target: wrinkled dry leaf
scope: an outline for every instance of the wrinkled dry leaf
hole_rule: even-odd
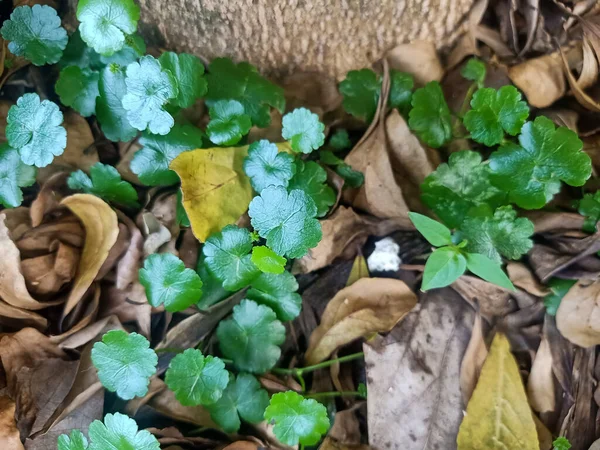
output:
[[[459,381],[460,363],[469,342],[474,315],[473,310],[450,289],[443,289],[429,292],[421,296],[419,305],[385,338],[363,345],[367,370],[369,443],[376,449],[405,449],[410,448],[426,450],[444,449],[449,450],[456,449],[456,435],[463,416],[463,406]]]
[[[127,181],[136,185],[143,185],[136,174],[133,173],[130,168],[130,164],[136,152],[142,148],[137,139],[130,142],[122,142],[118,143],[120,159],[115,167],[121,176],[123,180]]]
[[[346,444],[339,441],[331,437],[327,436],[320,445],[319,449],[322,450],[369,450],[372,448],[367,445],[357,444],[351,445],[353,444]]]
[[[388,51],[385,57],[388,61],[390,68],[413,75],[416,84],[422,86],[431,81],[440,81],[445,73],[438,55],[436,47],[432,42],[416,40],[410,43],[401,44]]]
[[[0,396],[0,441],[6,450],[25,450],[20,439],[20,435],[16,425],[15,415],[16,407],[15,402],[7,396]]]
[[[566,89],[566,85],[563,72],[563,65],[559,53],[553,53],[536,58],[527,60],[524,62],[509,68],[508,74],[513,83],[524,93],[530,105],[539,108],[544,108],[549,106],[557,100],[564,96]]]
[[[284,94],[286,98],[286,106],[287,110],[292,110],[299,107],[305,107],[321,116],[324,114],[334,110],[341,105],[343,98],[339,92],[336,80],[326,74],[315,72],[306,72],[297,71],[287,76],[281,81],[280,85],[284,90]]]
[[[502,288],[487,282],[479,278],[467,275],[463,275],[450,286],[456,291],[468,302],[473,305],[474,309],[478,305],[479,310],[482,315],[487,318],[491,318],[494,316],[504,316],[516,310],[517,306],[511,295],[511,291]]]
[[[141,220],[143,224],[145,237],[142,248],[144,258],[153,253],[157,253],[162,246],[168,243],[172,240],[173,236],[169,230],[164,224],[160,223],[152,213],[148,212],[141,213]]]
[[[549,343],[546,337],[542,335],[542,340],[535,357],[527,383],[527,391],[530,405],[536,411],[541,413],[555,411],[556,403],[554,388],[554,378],[552,370],[552,354]]]
[[[556,315],[556,320],[557,326],[562,335],[575,344],[584,347],[591,347],[600,344],[600,282],[578,281],[568,292],[564,297],[561,302]]]
[[[21,267],[29,292],[36,295],[46,296],[50,294],[56,294],[61,288],[72,280],[75,275],[80,255],[80,249],[59,242],[57,251],[37,257],[22,260]]]
[[[316,364],[324,360],[336,349],[354,340],[371,333],[386,332],[392,329],[416,304],[417,298],[404,282],[392,279],[374,278],[363,278],[338,292],[328,304],[322,316],[320,325],[312,333],[305,358],[308,365]]]
[[[478,383],[467,407],[466,416],[461,424],[457,439],[458,450],[478,450],[498,447],[510,449],[531,450],[539,450],[539,443],[534,422],[516,361],[510,351],[510,345],[505,335],[497,333],[492,343],[488,357],[482,369]]]
[[[24,234],[32,228],[30,213],[30,209],[26,207],[16,207],[18,208],[6,209],[2,212],[5,216],[4,222],[9,231],[10,236],[14,242],[18,241]]]
[[[521,288],[530,294],[540,297],[543,297],[551,292],[550,290],[544,286],[537,280],[533,274],[524,264],[516,262],[511,262],[506,266],[506,270],[510,278],[514,285]]]
[[[235,147],[193,150],[181,153],[171,164],[171,169],[177,172],[182,181],[183,204],[189,218],[194,235],[203,243],[212,233],[220,231],[223,227],[238,220],[241,215],[246,211],[253,196],[253,191],[248,179],[245,175],[242,168],[243,161],[247,154],[248,146],[243,147]]]
[[[28,326],[43,330],[47,328],[48,324],[47,319],[32,311],[15,307],[0,300],[0,322],[1,324],[15,328],[19,328],[23,326]]]
[[[585,92],[584,89],[575,78],[571,72],[571,67],[569,63],[569,54],[566,55],[561,48],[559,48],[562,65],[561,67],[563,68],[573,95],[580,104],[587,109],[594,112],[600,112],[600,103]]]
[[[32,202],[30,210],[31,220],[32,227],[37,227],[43,223],[45,215],[55,210],[59,205],[62,199],[69,194],[67,183],[68,173],[63,172],[59,172],[47,178],[47,179],[43,184],[35,200]]]
[[[488,351],[483,336],[483,326],[482,319],[480,314],[476,314],[472,330],[472,334],[468,345],[461,363],[460,372],[460,383],[462,396],[464,404],[468,404],[477,383],[483,365],[488,355]]]
[[[298,273],[308,273],[327,266],[340,256],[352,257],[364,243],[368,236],[383,236],[397,230],[401,227],[393,220],[382,220],[358,214],[351,208],[340,206],[327,218],[321,220],[322,238],[318,245],[305,256],[294,262],[294,271]]]
[[[128,248],[123,256],[117,264],[115,285],[117,289],[125,289],[132,283],[138,279],[138,271],[140,264],[140,260],[142,256],[143,238],[142,234],[138,228],[132,220],[120,211],[116,211],[119,220],[125,224],[129,228],[130,238]]]
[[[112,285],[104,286],[102,293],[102,306],[99,317],[103,317],[116,316],[121,323],[134,322],[137,324],[138,332],[150,339],[151,316],[152,308],[147,299],[144,288],[137,280],[124,289],[120,289]]]
[[[541,233],[552,232],[567,230],[582,230],[585,218],[581,215],[576,213],[568,213],[562,212],[558,213],[543,211],[529,211],[527,217],[534,223],[534,230],[537,234]]]

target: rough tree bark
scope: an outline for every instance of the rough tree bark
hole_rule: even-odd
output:
[[[397,44],[422,39],[434,42],[439,49],[452,42],[461,30],[465,15],[476,0],[137,0],[141,7],[142,34],[151,42],[168,49],[193,53],[210,59],[217,56],[229,56],[236,60],[246,60],[256,65],[262,71],[272,74],[286,74],[298,69],[314,70],[338,77],[350,70],[367,66]],[[68,0],[73,12],[78,0]]]

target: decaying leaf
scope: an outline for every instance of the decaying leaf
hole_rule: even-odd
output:
[[[580,281],[573,286],[563,298],[558,309],[556,316],[556,320],[557,326],[562,335],[575,344],[584,347],[591,347],[600,344],[600,282]]]
[[[87,194],[76,194],[64,199],[61,204],[69,208],[79,219],[83,224],[86,231],[86,238],[77,273],[63,311],[63,317],[67,316],[76,306],[90,286],[107,258],[111,249],[117,240],[119,230],[117,216],[110,206],[97,197]]]
[[[431,81],[441,81],[444,71],[435,46],[432,42],[418,40],[408,43],[398,45],[386,53],[386,58],[389,64],[390,68],[413,75],[418,85],[424,85]]]
[[[527,391],[530,404],[534,410],[541,413],[554,411],[556,404],[554,385],[554,379],[552,363],[552,354],[547,337],[543,334],[542,340],[536,354],[527,383]]]
[[[452,289],[443,289],[422,294],[419,305],[386,337],[363,345],[367,370],[369,444],[376,449],[396,449],[449,450],[456,449],[456,437],[463,414],[463,405],[459,381],[460,363],[469,342],[474,315],[473,310]]]
[[[224,226],[236,222],[246,211],[253,196],[253,191],[248,178],[244,174],[242,166],[247,153],[248,147],[239,147],[218,148],[210,149],[200,149],[181,153],[171,164],[171,169],[177,173],[182,181],[183,204],[189,218],[194,235],[203,243],[212,233],[220,231]]]
[[[511,262],[507,265],[506,269],[509,276],[514,285],[521,288],[530,294],[540,297],[543,297],[551,291],[541,284],[524,264],[516,262]]]
[[[509,68],[508,74],[513,83],[521,90],[523,91],[530,105],[539,108],[544,108],[549,106],[564,95],[566,90],[566,85],[563,72],[561,57],[559,53],[554,53],[529,60]]]
[[[329,303],[322,316],[320,325],[312,333],[305,357],[308,365],[316,364],[324,360],[334,351],[341,346],[370,333],[385,332],[390,330],[416,305],[417,299],[415,295],[404,282],[392,279],[374,278],[362,278],[346,288],[339,291]]]
[[[0,440],[7,449],[16,450],[25,450],[21,442],[15,419],[15,414],[16,406],[14,401],[7,396],[0,396]]]
[[[476,385],[483,365],[488,355],[488,351],[483,336],[483,326],[482,319],[480,314],[476,314],[471,337],[463,358],[461,363],[460,372],[460,385],[464,404],[468,404]]]
[[[491,448],[500,448],[528,450],[539,450],[539,443],[535,425],[516,362],[510,351],[510,345],[505,335],[497,333],[492,343],[489,355],[482,369],[477,386],[467,407],[466,416],[461,424],[457,439],[458,450],[481,450]]]

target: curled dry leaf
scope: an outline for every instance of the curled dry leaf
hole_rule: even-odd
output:
[[[463,275],[450,286],[463,297],[468,302],[482,314],[485,318],[490,319],[494,316],[504,316],[516,310],[517,306],[511,295],[511,291],[502,288],[487,282],[479,278],[467,275]]]
[[[417,297],[404,282],[394,279],[372,278],[363,278],[338,292],[328,304],[322,316],[320,325],[313,331],[305,357],[308,365],[316,364],[324,360],[339,347],[371,333],[386,332],[392,329],[417,303]]]
[[[56,209],[59,205],[61,200],[69,194],[67,183],[68,173],[62,172],[53,174],[44,182],[36,198],[32,203],[30,208],[31,224],[35,228],[43,223],[45,215]]]
[[[14,401],[7,396],[0,396],[0,440],[7,449],[16,450],[24,450],[23,444],[21,443],[19,429],[18,431],[15,416],[16,406]]]
[[[554,383],[552,354],[547,337],[543,334],[542,340],[536,354],[527,383],[527,391],[530,405],[536,411],[541,413],[554,411],[556,406]]]
[[[417,449],[428,450],[456,448],[456,435],[464,413],[459,381],[460,363],[469,342],[474,316],[473,309],[449,288],[428,292],[421,296],[419,305],[383,339],[376,339],[363,345],[367,372],[368,395],[367,399],[369,442],[375,449]]]
[[[530,211],[525,215],[534,223],[534,231],[536,234],[569,230],[582,230],[585,219],[582,215],[575,213],[570,213],[562,212],[558,213],[543,211]]]
[[[499,447],[508,449],[535,450],[540,449],[534,420],[527,399],[517,364],[510,350],[510,344],[505,335],[498,333],[493,340],[489,354],[483,366],[478,383],[467,407],[466,415],[461,424],[457,438],[458,450],[475,450]]]
[[[463,358],[461,363],[460,372],[460,383],[462,396],[464,404],[468,404],[477,383],[483,365],[488,354],[487,347],[484,340],[482,319],[480,314],[476,314],[471,337]]]
[[[298,273],[308,273],[325,267],[332,263],[337,257],[344,256],[350,258],[369,236],[384,236],[400,228],[394,220],[382,220],[358,214],[351,208],[339,206],[332,215],[325,219],[321,220],[322,233],[323,237],[316,248],[312,249],[307,255],[294,262],[294,271]]]
[[[171,168],[178,174],[182,181],[183,204],[190,220],[191,227],[196,237],[203,243],[213,233],[219,231],[228,224],[236,222],[245,212],[253,196],[253,191],[248,178],[244,174],[242,166],[247,153],[248,146],[223,148],[201,149],[184,152],[172,161]]]
[[[515,286],[519,287],[532,295],[543,297],[551,292],[537,280],[534,275],[523,263],[511,262],[506,267],[509,277]]]
[[[128,227],[130,235],[129,245],[123,256],[117,264],[115,287],[121,290],[126,288],[138,278],[138,271],[140,264],[140,260],[142,256],[143,238],[142,234],[138,228],[132,220],[120,211],[116,211],[119,220]]]
[[[435,44],[431,42],[418,40],[408,43],[399,45],[388,51],[385,57],[389,64],[390,68],[413,75],[416,83],[421,86],[426,84],[431,81],[440,81],[444,74],[444,70],[440,61]]]
[[[562,49],[559,48],[562,65],[570,87],[572,91],[573,95],[580,104],[587,109],[594,112],[600,112],[600,103],[598,102],[585,92],[583,87],[573,75],[571,71],[571,67],[569,61],[569,55],[564,53]]]
[[[582,347],[591,347],[600,344],[600,282],[579,281],[573,286],[563,298],[558,309],[556,316],[556,322],[558,329],[564,337],[573,343]]]
[[[86,237],[78,268],[77,273],[63,311],[63,318],[67,316],[77,305],[93,282],[102,265],[107,258],[111,249],[117,240],[119,230],[117,216],[110,206],[97,197],[87,194],[76,194],[64,199],[61,203],[72,211],[82,223],[86,231]]]
[[[508,74],[513,83],[525,94],[530,105],[539,108],[544,108],[549,106],[557,100],[563,97],[566,91],[566,85],[563,72],[563,64],[559,53],[553,53],[536,58],[530,59],[509,68]]]

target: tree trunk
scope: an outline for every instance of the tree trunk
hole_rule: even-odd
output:
[[[247,60],[264,72],[279,75],[290,73],[298,69],[319,71],[340,78],[349,70],[366,67],[396,45],[420,39],[434,42],[438,48],[449,45],[462,30],[465,16],[475,0],[138,0],[141,7],[141,32],[149,42],[176,51],[185,51],[211,59],[218,56],[228,56],[236,60]],[[71,6],[76,5],[77,0],[69,0]]]

